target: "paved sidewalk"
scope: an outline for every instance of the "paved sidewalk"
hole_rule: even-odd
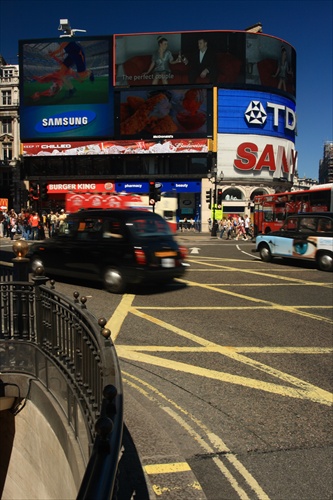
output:
[[[211,236],[211,232],[206,232],[190,231],[183,231],[185,232],[178,231],[174,234],[178,242],[179,241],[194,241],[192,240],[201,241],[206,241],[213,242],[215,241],[220,242],[225,241],[229,241],[229,243],[234,242],[243,242],[247,241],[249,243],[254,243],[255,241],[254,239],[250,239],[246,240],[238,239],[239,240],[233,239],[227,240],[225,235],[221,240],[219,237],[219,231],[216,236]]]

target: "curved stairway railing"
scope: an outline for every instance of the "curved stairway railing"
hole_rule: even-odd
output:
[[[74,292],[72,300],[55,290],[55,283],[42,275],[42,269],[29,281],[11,279],[28,277],[29,260],[20,255],[13,262],[13,276],[11,277],[7,265],[5,272],[0,266],[0,370],[2,379],[6,374],[27,375],[41,383],[61,409],[74,433],[87,463],[86,469],[79,488],[77,498],[81,500],[94,498],[99,500],[116,498],[117,467],[121,448],[123,425],[123,400],[121,376],[117,355],[111,339],[111,331],[105,328],[106,322],[104,318],[97,320],[86,308],[86,298]],[[16,415],[24,405],[24,397],[16,398],[11,410]],[[2,393],[6,385],[11,384],[2,383]],[[80,428],[84,421],[85,432]],[[89,438],[81,438],[83,434]]]

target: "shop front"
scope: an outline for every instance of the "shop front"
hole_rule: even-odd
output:
[[[158,179],[154,180],[160,187],[161,199],[152,206],[149,199],[149,187],[150,179],[140,180],[135,179],[123,181],[97,180],[96,182],[91,180],[84,180],[77,182],[71,180],[55,181],[49,181],[47,188],[48,197],[47,201],[43,201],[42,209],[47,211],[51,210],[58,211],[63,208],[69,213],[85,208],[143,208],[155,211],[178,227],[184,219],[194,219],[198,228],[201,224],[201,180],[187,180]]]

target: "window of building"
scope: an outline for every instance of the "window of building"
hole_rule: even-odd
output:
[[[190,156],[183,154],[177,155],[170,155],[167,159],[168,163],[168,167],[165,173],[171,175],[198,175],[205,176],[208,170],[207,157],[200,157],[199,155],[194,158]]]
[[[3,90],[1,93],[1,102],[3,106],[7,106],[12,104],[12,98],[11,91],[9,90]]]
[[[12,121],[11,119],[3,118],[1,122],[1,130],[2,134],[11,134],[12,132]]]
[[[1,170],[0,173],[0,185],[5,188],[9,187],[11,183],[11,177],[10,173],[3,170]]]
[[[254,197],[259,195],[263,195],[268,194],[268,191],[265,189],[257,188],[259,189],[256,189],[252,192],[250,197],[251,201],[254,201]]]
[[[223,192],[222,199],[226,201],[230,201],[241,200],[244,198],[242,191],[236,188],[229,188],[224,191]]]
[[[2,151],[3,161],[8,161],[12,159],[12,144],[10,143],[3,143],[2,146]]]
[[[14,73],[13,74],[13,69],[11,68],[12,69],[7,69],[3,68],[2,71],[2,76],[5,78],[12,78]]]

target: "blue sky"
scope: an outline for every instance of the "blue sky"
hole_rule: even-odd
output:
[[[126,33],[219,30],[242,30],[258,22],[262,23],[264,33],[281,38],[293,45],[297,53],[297,96],[296,107],[298,118],[298,135],[296,139],[296,148],[298,152],[298,167],[299,175],[317,179],[319,161],[322,157],[324,141],[333,141],[332,121],[333,107],[332,55],[333,40],[332,33],[333,13],[333,0],[253,0],[235,0],[231,1],[215,0],[169,0],[161,3],[156,0],[58,0],[54,2],[46,0],[0,0],[0,54],[10,63],[17,63],[18,40],[34,38],[51,38],[59,35],[58,27],[60,19],[69,19],[72,28],[86,29],[88,36]]]

